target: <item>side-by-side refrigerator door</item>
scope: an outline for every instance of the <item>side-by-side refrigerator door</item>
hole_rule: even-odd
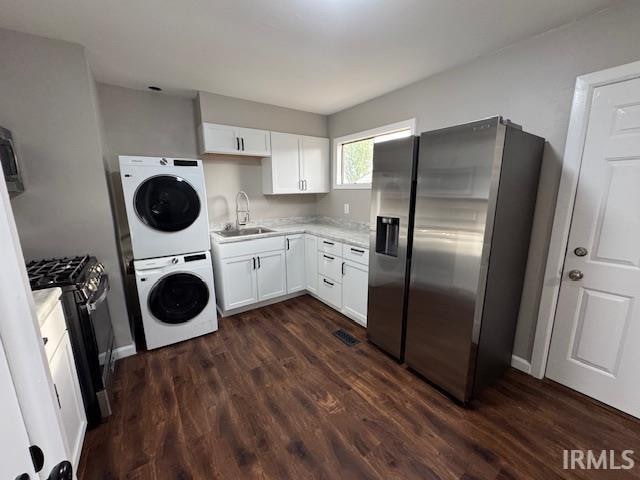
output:
[[[367,336],[370,341],[400,361],[403,356],[405,307],[407,276],[407,262],[410,251],[412,194],[415,183],[415,164],[417,159],[418,137],[411,137],[374,144],[370,226],[370,252]]]
[[[496,154],[498,119],[494,118],[479,122],[421,134],[417,176],[414,230],[407,321],[405,360],[409,366],[463,402],[467,401],[475,356],[472,335],[476,310],[483,286],[479,282],[487,216],[490,209],[490,192],[492,188],[494,161]]]

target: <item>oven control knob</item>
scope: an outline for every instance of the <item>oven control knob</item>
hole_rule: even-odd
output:
[[[180,261],[179,260],[177,257],[173,257],[175,258],[172,258],[171,263],[175,265],[176,264]]]

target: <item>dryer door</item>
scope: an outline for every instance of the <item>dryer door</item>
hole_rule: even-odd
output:
[[[163,323],[172,324],[182,324],[188,322],[202,312],[207,305],[210,296],[208,287],[202,279],[195,275],[188,273],[174,273],[162,278],[152,287],[148,299],[149,310],[154,317]]]
[[[185,229],[196,221],[200,213],[201,205],[197,192],[189,182],[179,176],[167,175],[159,175],[147,179],[138,187],[134,197],[134,205],[136,213],[142,222],[154,229],[166,232],[175,232]]]

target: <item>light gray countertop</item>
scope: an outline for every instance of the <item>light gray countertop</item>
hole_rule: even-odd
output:
[[[42,326],[46,319],[61,297],[62,291],[59,287],[45,289],[32,291],[39,326]]]
[[[294,223],[285,225],[263,225],[268,228],[274,231],[272,232],[236,237],[223,237],[212,230],[211,235],[212,241],[219,244],[230,243],[249,240],[291,234],[295,234],[306,233],[321,236],[339,242],[367,249],[369,248],[369,235],[368,231],[361,229],[353,229],[345,227],[320,223]]]

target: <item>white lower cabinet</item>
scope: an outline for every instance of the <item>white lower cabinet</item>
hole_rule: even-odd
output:
[[[257,278],[255,272],[257,265],[254,255],[224,259],[220,265],[221,272],[216,272],[221,274],[222,278],[224,305],[224,310],[229,310],[249,305],[258,301],[258,297]]]
[[[358,323],[366,327],[367,319],[368,281],[368,250],[355,247],[313,234],[292,234],[290,235],[222,244],[214,243],[214,269],[217,297],[220,309],[225,313],[260,302],[274,299],[305,290]]]
[[[78,465],[86,427],[86,418],[73,355],[68,333],[65,331],[64,335],[57,348],[49,361],[49,365],[55,390],[57,404],[60,410],[63,427],[67,443],[67,447],[74,469]]]
[[[258,288],[258,300],[261,301],[272,299],[286,294],[285,251],[277,251],[273,252],[261,253],[256,255],[257,263],[256,273]]]
[[[317,294],[318,286],[318,258],[317,254],[318,246],[318,240],[315,235],[305,234],[305,265],[306,287],[307,291],[313,294]]]
[[[342,310],[342,285],[334,280],[329,279],[319,274],[318,291],[318,297],[338,310]]]
[[[286,280],[287,288],[287,293],[293,293],[304,290],[306,286],[305,251],[305,234],[288,235],[285,239],[286,269],[287,276]]]
[[[368,282],[368,267],[345,259],[342,268],[342,300],[342,313],[351,318],[366,328],[367,320]]]

